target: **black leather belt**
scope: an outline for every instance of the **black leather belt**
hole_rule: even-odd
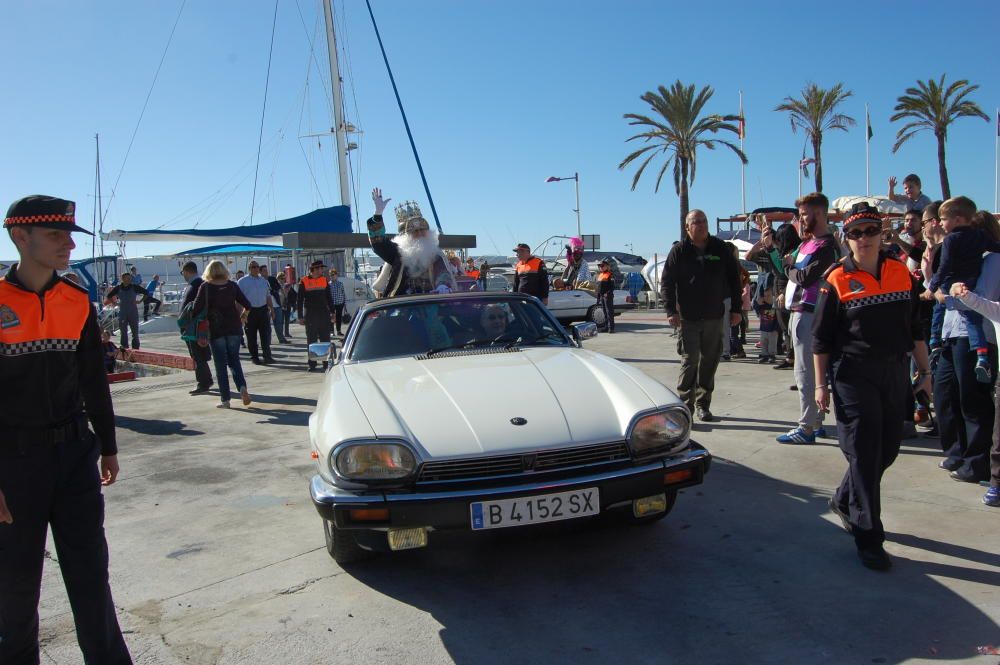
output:
[[[44,445],[58,445],[83,438],[88,429],[88,422],[85,416],[78,416],[67,423],[51,427],[35,428],[21,428],[13,430],[6,434],[0,433],[0,445],[12,445],[24,450],[33,446]]]

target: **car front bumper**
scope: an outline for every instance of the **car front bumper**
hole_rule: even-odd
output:
[[[427,492],[354,492],[335,487],[319,475],[313,476],[310,487],[312,500],[319,514],[340,528],[385,531],[398,528],[425,527],[437,530],[448,529],[469,530],[471,521],[470,503],[553,493],[592,487],[598,487],[601,512],[629,505],[632,500],[699,484],[710,468],[712,455],[697,443],[691,442],[690,447],[671,456],[627,468],[560,479],[496,487]],[[377,522],[356,522],[351,519],[348,511],[361,509],[389,509],[389,520]],[[667,483],[666,473],[687,469],[694,471],[689,478],[677,483]]]

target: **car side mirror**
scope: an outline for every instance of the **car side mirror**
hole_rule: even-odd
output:
[[[592,322],[571,323],[572,338],[576,341],[577,345],[582,347],[582,340],[592,338],[598,336],[598,328],[596,323]]]
[[[320,362],[325,363],[330,362],[335,357],[335,345],[331,342],[316,342],[308,345],[308,361],[312,363]]]

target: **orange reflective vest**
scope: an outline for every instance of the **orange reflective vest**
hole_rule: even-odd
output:
[[[96,315],[86,290],[70,281],[54,276],[39,294],[29,290],[17,279],[16,266],[0,282],[0,382],[5,388],[0,417],[0,439],[11,431],[49,428],[65,425],[86,412],[101,443],[102,455],[116,454],[114,418],[104,364],[104,357]]]
[[[879,277],[858,268],[851,257],[846,257],[829,270],[820,288],[813,331],[814,335],[814,353],[827,353],[876,359],[906,353],[912,350],[914,340],[923,340],[923,330],[919,316],[919,295],[922,290],[903,263],[887,255],[879,258]]]
[[[547,272],[543,262],[537,257],[532,256],[526,261],[519,261],[515,267],[514,291],[531,295],[541,299],[547,298],[549,289]]]
[[[316,316],[328,317],[333,310],[334,306],[328,280],[324,275],[316,278],[305,276],[300,281],[300,290],[298,294],[297,307],[299,317]]]

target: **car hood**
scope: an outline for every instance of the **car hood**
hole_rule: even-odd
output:
[[[409,357],[340,366],[343,376],[374,434],[380,438],[403,438],[416,445],[424,457],[443,457],[549,448],[621,440],[636,412],[680,402],[673,393],[643,373],[606,356],[581,349],[566,347],[531,347],[515,351],[420,359]],[[518,426],[512,422],[519,419],[527,421]],[[343,404],[331,407],[341,413]]]

